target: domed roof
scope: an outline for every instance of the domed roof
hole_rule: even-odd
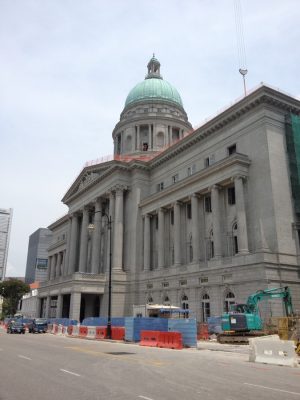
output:
[[[166,100],[175,103],[181,107],[183,107],[182,101],[180,95],[175,87],[168,82],[161,79],[153,78],[149,78],[139,83],[131,90],[126,99],[125,107],[133,103],[146,100]]]
[[[160,64],[153,54],[153,56],[148,63],[148,73],[144,81],[137,84],[129,93],[126,99],[125,107],[134,103],[142,101],[152,100],[163,100],[171,102],[183,108],[182,101],[180,95],[175,87],[168,82],[164,80],[160,74]]]

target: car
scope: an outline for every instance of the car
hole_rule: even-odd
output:
[[[21,321],[12,321],[8,324],[7,329],[7,333],[11,333],[10,334],[14,333],[25,334],[25,327]]]
[[[48,323],[47,319],[39,318],[35,319],[34,319],[32,323],[29,327],[29,333],[46,333],[48,328]]]

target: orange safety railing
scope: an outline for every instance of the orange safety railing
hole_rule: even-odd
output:
[[[159,338],[160,331],[141,331],[140,336],[141,337],[140,344],[142,346],[157,347]]]
[[[86,337],[88,332],[88,328],[85,326],[80,326],[79,331],[79,337]]]
[[[184,348],[183,347],[182,338],[182,334],[179,332],[160,332],[157,346],[161,348],[180,349]]]
[[[105,339],[107,336],[107,328],[105,327],[96,327],[96,339]]]

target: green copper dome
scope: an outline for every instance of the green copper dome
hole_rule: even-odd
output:
[[[139,83],[131,90],[126,99],[125,106],[137,102],[145,100],[166,100],[175,103],[180,106],[183,107],[182,101],[177,89],[173,87],[170,83],[161,79],[155,78],[149,78]]]
[[[134,103],[142,101],[153,100],[163,100],[171,102],[176,104],[183,108],[182,100],[176,88],[175,88],[168,82],[163,80],[160,74],[160,64],[153,54],[153,56],[148,63],[148,73],[144,81],[140,82],[132,89],[128,95],[125,103],[125,107]]]

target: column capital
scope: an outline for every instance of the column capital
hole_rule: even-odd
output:
[[[165,207],[160,207],[157,209],[157,213],[161,212],[165,213],[167,210]]]
[[[213,192],[211,191],[215,190],[219,191],[222,187],[218,184],[214,184],[209,187],[209,191]]]
[[[172,207],[176,206],[174,205],[179,205],[180,206],[184,204],[182,201],[178,200],[176,200],[176,201],[172,203]]]
[[[246,175],[238,174],[232,177],[233,182],[234,181],[239,180],[245,181],[247,180],[247,176]]]
[[[115,193],[116,195],[120,195],[122,193],[126,191],[128,191],[129,187],[126,185],[116,184],[118,185],[116,185],[111,189],[116,192]]]

